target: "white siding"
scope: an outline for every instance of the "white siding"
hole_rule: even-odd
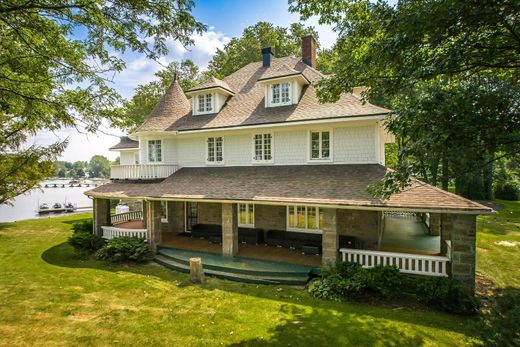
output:
[[[120,151],[120,164],[123,165],[131,165],[135,164],[135,154],[137,153],[137,149],[136,151],[130,151],[126,150],[128,151]]]
[[[252,157],[252,135],[246,134],[237,134],[239,135],[227,136],[224,137],[224,164],[228,166],[236,166],[251,165]]]
[[[351,128],[343,127],[334,129],[334,163],[374,163],[378,162],[376,155],[376,141],[375,137],[376,133],[374,126],[368,126],[364,127],[355,127]]]
[[[296,131],[278,131],[274,133],[274,161],[276,165],[286,165],[305,164],[307,161],[307,142],[308,130],[298,130]]]
[[[195,138],[185,138],[177,140],[178,165],[181,167],[196,167],[205,165],[206,147],[206,138],[200,137]]]

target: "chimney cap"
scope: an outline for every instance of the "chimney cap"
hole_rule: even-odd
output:
[[[270,47],[266,47],[261,49],[262,55],[263,67],[269,67],[271,64],[272,60],[274,57],[274,49]]]

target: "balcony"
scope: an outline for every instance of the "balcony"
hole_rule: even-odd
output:
[[[165,164],[142,164],[140,165],[111,165],[111,171],[110,178],[117,180],[145,180],[160,179],[165,178],[169,176],[174,173],[178,169],[177,165]]]

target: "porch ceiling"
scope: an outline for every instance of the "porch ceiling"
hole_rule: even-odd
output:
[[[383,177],[387,169],[383,166],[376,164],[361,164],[359,165],[314,165],[268,166],[218,167],[183,168],[159,183],[138,183],[112,182],[85,192],[89,196],[101,198],[125,198],[209,201],[227,201],[232,202],[247,201],[261,203],[306,204],[340,206],[363,209],[365,208],[400,209],[424,211],[480,214],[491,213],[492,209],[475,202],[437,188],[414,179],[409,187],[387,200],[383,200],[372,197],[367,191],[367,187]]]

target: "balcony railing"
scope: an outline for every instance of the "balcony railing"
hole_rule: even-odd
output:
[[[111,179],[118,179],[122,180],[127,179],[131,180],[150,179],[156,179],[165,178],[177,171],[177,166],[168,164],[143,164],[139,165],[115,165],[111,166]]]
[[[447,276],[447,263],[451,260],[447,257],[443,256],[435,256],[401,253],[386,252],[355,249],[342,248],[339,250],[342,254],[342,260],[345,261],[358,263],[365,268],[371,268],[377,266],[394,266],[404,273],[429,276],[438,276],[443,277]]]
[[[143,211],[130,211],[128,212],[111,215],[111,224],[113,225],[121,223],[123,223],[136,220],[142,220],[143,218]]]
[[[105,239],[109,240],[113,238],[120,237],[137,237],[145,240],[147,236],[147,229],[129,229],[121,228],[113,226],[102,226],[103,235],[101,236]]]

